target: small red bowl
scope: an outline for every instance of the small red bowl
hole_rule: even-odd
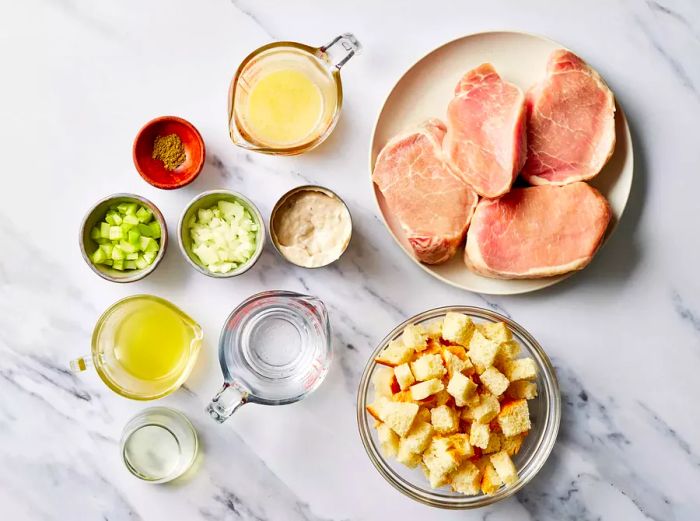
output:
[[[136,137],[133,146],[133,161],[138,172],[145,181],[154,186],[161,189],[175,189],[191,183],[198,175],[202,169],[205,159],[205,147],[204,142],[200,134],[192,124],[181,118],[173,116],[163,116],[150,121],[141,128]],[[180,166],[171,171],[167,170],[162,161],[152,158],[153,147],[155,139],[159,136],[165,136],[174,133],[179,137],[185,149],[186,159]]]

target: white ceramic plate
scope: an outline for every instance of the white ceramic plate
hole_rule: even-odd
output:
[[[551,40],[535,35],[517,32],[488,32],[466,36],[452,41],[432,51],[411,67],[399,80],[390,92],[379,114],[371,140],[370,155],[370,176],[378,153],[392,136],[416,126],[429,117],[444,118],[447,106],[453,95],[454,87],[465,72],[485,62],[492,63],[501,76],[526,90],[544,76],[548,57],[552,51],[563,46]],[[387,227],[396,241],[417,265],[438,279],[460,288],[484,294],[518,294],[537,290],[555,284],[570,275],[528,280],[505,280],[486,278],[468,270],[463,261],[462,249],[447,263],[434,266],[420,263],[415,259],[397,221],[388,210],[381,192],[372,184],[378,206]],[[618,103],[616,115],[617,142],[614,154],[601,173],[591,182],[609,201],[613,215],[605,237],[607,241],[622,215],[630,192],[633,175],[633,158],[631,137],[624,113]]]

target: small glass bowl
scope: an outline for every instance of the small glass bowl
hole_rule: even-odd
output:
[[[493,311],[469,306],[451,306],[430,310],[412,317],[396,327],[379,344],[371,356],[363,372],[358,392],[357,407],[357,418],[361,439],[370,459],[379,472],[391,485],[410,498],[430,506],[448,509],[469,509],[490,505],[514,494],[529,482],[543,466],[554,445],[559,428],[561,412],[561,399],[557,379],[551,362],[537,341],[519,324]],[[519,452],[513,459],[519,475],[518,481],[511,486],[502,486],[496,493],[489,495],[468,496],[453,492],[447,487],[432,490],[427,480],[419,468],[411,469],[393,459],[386,458],[381,450],[376,431],[373,426],[375,419],[365,410],[370,398],[373,377],[378,365],[374,358],[392,340],[398,339],[407,324],[424,324],[444,317],[447,312],[464,313],[479,322],[505,322],[522,348],[522,356],[532,357],[537,365],[538,375],[536,381],[539,396],[528,401],[532,427]]]
[[[260,212],[253,202],[243,195],[236,192],[225,190],[213,190],[203,192],[194,198],[187,206],[183,212],[178,225],[178,242],[183,255],[190,265],[202,274],[216,278],[227,278],[241,275],[250,269],[257,261],[262,253],[266,235],[264,222]],[[240,203],[250,214],[258,227],[255,251],[249,260],[237,268],[226,273],[213,273],[206,267],[192,251],[192,240],[190,231],[187,225],[191,218],[196,215],[199,209],[211,207],[221,200]]]

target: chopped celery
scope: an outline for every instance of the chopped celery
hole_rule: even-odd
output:
[[[137,252],[132,252],[134,253],[127,253],[125,257],[126,260],[134,260],[138,259],[139,255]]]
[[[161,237],[161,229],[160,224],[156,221],[154,221],[148,224],[148,225],[152,232],[151,236],[155,239],[157,239]]]
[[[100,248],[96,249],[92,256],[92,261],[96,264],[100,264],[107,260],[107,256],[104,251]]]
[[[135,229],[133,229],[128,231],[128,241],[133,244],[138,245],[141,235],[139,231]]]
[[[126,223],[133,225],[138,225],[139,223],[139,219],[134,215],[127,215],[123,217],[123,222]]]
[[[151,220],[152,216],[152,214],[151,210],[145,207],[140,207],[135,213],[135,215],[140,223],[147,223]]]
[[[153,233],[152,229],[149,225],[140,223],[137,228],[139,232],[142,236],[148,237],[152,237]]]
[[[152,238],[143,236],[140,238],[139,249],[142,251],[158,251],[158,243]]]
[[[139,257],[135,260],[135,264],[137,268],[137,269],[141,269],[146,268],[149,264],[149,262],[145,260],[145,258],[141,256],[137,256]]]
[[[117,206],[117,207],[120,213],[124,215],[132,215],[136,214],[138,205],[135,203],[122,203]]]
[[[145,252],[143,255],[144,260],[149,264],[151,264],[154,260],[157,255],[157,252]]]
[[[122,271],[124,268],[124,261],[122,260],[114,260],[113,265],[113,269]]]
[[[108,244],[100,245],[100,249],[102,249],[108,257],[112,258],[111,257],[114,245],[110,243]]]
[[[101,230],[97,227],[94,227],[91,229],[90,236],[93,240],[96,240],[102,238],[100,231]]]
[[[135,261],[131,260],[126,260],[124,263],[124,268],[130,270],[137,269],[137,267]]]
[[[111,258],[116,261],[120,260],[124,260],[125,255],[122,249],[118,246],[114,246],[112,250]]]
[[[111,228],[110,224],[105,222],[101,222],[103,223],[100,223],[100,232],[101,236],[105,239],[109,239],[110,228]]]
[[[126,253],[135,253],[137,250],[136,246],[126,241],[122,240],[121,240],[119,244],[119,248]]]
[[[123,231],[121,227],[119,226],[111,226],[110,229],[108,238],[113,241],[115,240],[119,240],[123,238]]]

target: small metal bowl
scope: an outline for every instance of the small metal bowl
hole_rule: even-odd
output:
[[[280,197],[274,206],[270,218],[270,230],[269,230],[271,241],[279,255],[288,262],[296,266],[308,269],[315,269],[325,267],[337,261],[346,251],[352,239],[353,224],[352,220],[352,216],[347,205],[342,198],[330,189],[316,185],[303,185],[290,190]],[[305,266],[295,263],[284,254],[280,246],[276,232],[275,223],[277,213],[290,197],[305,191],[314,191],[319,192],[336,199],[341,202],[347,211],[350,219],[350,236],[346,245],[336,258],[320,266]]]
[[[180,219],[178,226],[178,239],[181,252],[190,265],[202,274],[215,278],[227,278],[237,276],[246,272],[256,263],[262,252],[265,241],[265,226],[261,213],[251,200],[239,193],[226,190],[212,190],[203,192],[194,198],[186,207]],[[232,202],[239,202],[250,214],[258,226],[258,231],[256,239],[256,250],[248,261],[237,268],[227,273],[214,273],[208,270],[195,254],[191,251],[192,243],[191,235],[186,225],[199,209],[213,207],[220,199]]]
[[[112,282],[123,283],[132,282],[142,279],[155,270],[165,254],[168,242],[168,234],[165,220],[161,212],[152,202],[145,198],[134,194],[126,193],[117,193],[109,196],[99,201],[88,211],[81,224],[79,240],[82,256],[92,271],[101,277]],[[95,265],[90,258],[99,245],[90,237],[90,230],[103,220],[108,211],[110,206],[125,203],[137,203],[150,209],[161,228],[160,248],[156,257],[150,265],[143,269],[119,271],[105,265]]]

